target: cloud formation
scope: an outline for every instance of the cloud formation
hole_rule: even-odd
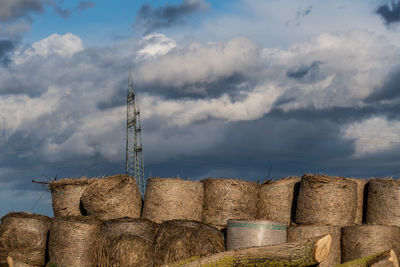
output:
[[[399,22],[400,20],[400,1],[397,2],[393,1],[392,0],[391,4],[385,4],[381,5],[376,9],[376,13],[382,17],[386,25],[387,24],[388,25]]]
[[[0,17],[0,21],[7,21],[19,18],[27,15],[32,12],[34,12],[39,13],[43,11],[45,2],[42,0],[4,0],[1,2]]]
[[[209,4],[204,0],[183,0],[182,3],[175,5],[166,3],[166,5],[159,7],[154,7],[149,4],[144,4],[139,10],[136,15],[134,26],[143,30],[147,34],[161,28],[168,28],[180,24],[184,23],[187,16],[200,11],[203,11],[209,8]]]

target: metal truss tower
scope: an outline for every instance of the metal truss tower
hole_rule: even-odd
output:
[[[142,140],[141,131],[140,114],[140,110],[139,105],[136,105],[135,100],[135,93],[133,85],[132,70],[129,70],[129,78],[127,92],[127,115],[126,138],[126,173],[134,177],[139,187],[142,197],[144,198],[146,183],[147,182],[144,176],[144,168],[142,150]]]

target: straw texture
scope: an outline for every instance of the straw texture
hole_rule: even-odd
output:
[[[69,267],[74,266],[87,267],[96,266],[95,258],[97,241],[100,237],[101,225],[101,221],[91,217],[76,216],[78,217],[60,217],[53,220],[50,230],[49,243],[49,256],[51,264],[55,264],[59,267]]]
[[[362,225],[363,221],[364,213],[364,204],[366,204],[364,200],[367,199],[363,196],[365,196],[366,191],[365,189],[368,183],[368,180],[364,179],[352,178],[347,178],[350,180],[356,183],[357,185],[357,204],[356,213],[355,217],[354,224],[358,225]]]
[[[54,215],[55,217],[62,216],[74,216],[85,215],[81,202],[81,197],[83,192],[87,186],[95,181],[97,179],[88,179],[85,177],[77,179],[63,179],[56,181],[51,181],[48,186],[51,191],[52,195],[52,204]]]
[[[13,258],[15,262],[19,262],[24,264],[40,266],[45,264],[45,256],[47,237],[51,221],[50,218],[45,216],[23,212],[14,212],[8,214],[1,219],[0,236],[0,260],[5,260],[9,256]]]
[[[400,226],[400,182],[389,178],[385,179],[371,179],[369,183],[368,189],[367,204],[366,219],[366,223],[370,224],[391,225],[396,226]]]
[[[289,225],[292,220],[294,221],[294,213],[295,209],[294,204],[297,200],[295,197],[296,190],[298,194],[298,189],[300,185],[301,177],[289,177],[281,180],[265,183],[261,185],[259,194],[258,211],[257,219],[270,220],[280,222],[284,222]]]
[[[147,219],[120,218],[122,219],[114,219],[103,222],[101,233],[102,236],[110,237],[114,237],[123,234],[129,234],[137,236],[154,243],[155,238],[157,234],[159,225]]]
[[[303,224],[319,224],[343,226],[348,225],[353,225],[354,223],[357,205],[357,184],[349,179],[338,177],[332,177],[324,175],[317,175],[305,174],[302,177],[297,203],[296,216],[296,223]]]
[[[154,244],[147,240],[137,236],[125,233],[118,236],[103,238],[102,243],[104,249],[102,250],[103,254],[98,255],[98,267],[153,267]]]
[[[257,207],[259,186],[257,183],[234,179],[216,178],[209,178],[202,181],[204,185],[204,199],[203,222],[214,226],[219,229],[226,228],[228,219],[244,219],[251,220],[256,219],[257,213]]]
[[[196,256],[206,256],[220,252],[225,251],[224,239],[221,232],[215,228],[196,221],[188,221],[175,220],[164,222],[160,227],[156,240],[154,263],[155,266],[160,266],[163,264],[172,262]]]
[[[84,207],[87,211],[88,215],[94,216],[102,220],[106,220],[126,217],[139,218],[141,214],[142,202],[142,198],[138,186],[137,186],[134,178],[128,175],[116,175],[105,178],[99,179],[87,187],[83,193],[81,199]]]
[[[165,221],[177,219],[184,220],[190,220],[201,221],[202,217],[204,190],[203,191],[203,185],[198,181],[183,180],[176,178],[150,178],[148,181],[146,191],[142,217],[157,223],[161,223]]]
[[[400,248],[400,228],[395,226],[369,225],[364,225],[362,226],[350,226],[342,228],[342,262],[346,262],[378,253],[386,250],[393,249],[399,256]]]
[[[258,220],[228,220],[227,235],[227,239],[226,243],[227,247],[227,250],[232,250],[249,247],[257,246],[274,245],[288,242],[287,241],[287,228],[285,223],[281,223],[272,221]]]
[[[330,251],[328,257],[322,262],[317,266],[324,267],[328,267],[335,266],[341,263],[341,228],[337,226],[325,226],[309,225],[304,226],[292,226],[288,228],[288,235],[287,239],[289,243],[296,242],[301,242],[305,240],[323,235],[330,234],[332,235],[332,241]]]

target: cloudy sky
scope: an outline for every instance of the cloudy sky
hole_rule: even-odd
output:
[[[170,0],[156,1],[0,0],[0,216],[10,211],[23,210],[52,215],[50,195],[41,185],[31,183],[32,179],[47,181],[54,178],[110,175],[124,172],[125,158],[126,92],[129,68],[133,68],[134,83],[142,113],[144,159],[146,176],[179,177],[196,180],[204,177],[235,177],[255,181],[264,179],[271,169],[270,177],[274,179],[306,173],[322,173],[342,176],[367,177],[400,176],[400,2],[393,0],[290,0]]]

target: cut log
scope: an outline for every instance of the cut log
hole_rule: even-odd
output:
[[[277,245],[254,247],[224,252],[201,258],[196,257],[176,262],[163,265],[163,267],[195,267],[216,266],[220,267],[245,266],[262,266],[266,267],[271,266],[309,266],[320,263],[327,258],[330,250],[332,239],[330,234],[307,240],[303,242],[295,243],[288,243]]]
[[[392,250],[388,250],[383,252],[379,253],[366,257],[358,259],[345,263],[335,266],[338,267],[399,267],[399,265],[396,253]]]

